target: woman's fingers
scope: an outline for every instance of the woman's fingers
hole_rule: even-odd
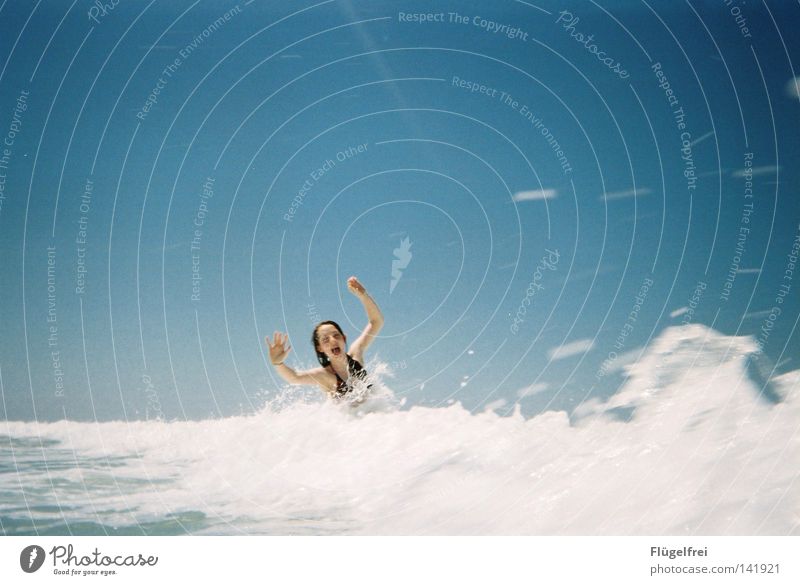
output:
[[[275,331],[273,335],[273,340],[271,343],[268,334],[265,338],[265,340],[270,349],[273,349],[277,347],[282,347],[288,340],[288,335],[283,334],[277,331]]]
[[[358,280],[355,276],[349,277],[347,282],[348,288],[351,292],[356,293],[360,293],[365,290],[362,284]]]

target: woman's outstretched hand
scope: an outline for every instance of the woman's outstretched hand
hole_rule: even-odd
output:
[[[361,284],[355,276],[351,276],[347,282],[349,291],[358,297],[366,293],[365,287]]]
[[[280,365],[286,358],[292,347],[288,345],[288,336],[275,331],[274,336],[273,343],[270,343],[270,337],[266,336],[266,342],[269,348],[270,361],[274,365]]]

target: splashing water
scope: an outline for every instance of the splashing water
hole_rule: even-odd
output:
[[[405,411],[382,384],[372,399],[357,395],[354,403],[313,402],[279,397],[255,415],[192,422],[6,423],[0,471],[0,520],[5,534],[160,534],[189,533],[334,534],[800,534],[800,402],[797,397],[800,372],[794,371],[758,385],[750,372],[757,347],[750,339],[725,336],[699,325],[667,329],[627,371],[628,381],[607,403],[587,402],[570,419],[565,412],[546,412],[525,421],[518,410],[506,418],[489,411],[474,415],[457,403],[445,408],[413,407]],[[370,370],[385,374],[385,364],[370,364]]]

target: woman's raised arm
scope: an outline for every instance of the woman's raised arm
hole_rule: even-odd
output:
[[[266,338],[266,342],[269,348],[270,360],[277,372],[284,380],[290,384],[318,384],[325,389],[324,378],[325,371],[322,367],[303,372],[298,372],[285,364],[285,360],[292,348],[288,343],[288,336],[275,331],[272,344],[268,335]]]
[[[367,314],[368,320],[368,324],[358,338],[351,346],[351,354],[358,362],[363,362],[363,353],[372,342],[377,334],[382,329],[384,322],[383,316],[377,304],[367,292],[365,288],[354,275],[348,279],[348,288],[362,303]]]

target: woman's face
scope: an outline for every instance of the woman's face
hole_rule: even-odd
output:
[[[330,324],[324,324],[317,329],[318,349],[327,355],[328,359],[338,358],[344,355],[346,350],[346,339],[339,331],[336,327]]]

